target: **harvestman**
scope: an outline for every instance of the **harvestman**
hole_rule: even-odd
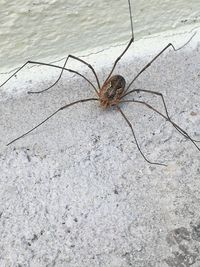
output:
[[[116,66],[119,61],[127,51],[131,45],[134,41],[132,14],[130,0],[128,0],[129,11],[132,37],[124,50],[121,54],[115,61],[111,70],[102,86],[101,86],[97,75],[93,67],[85,61],[73,55],[69,55],[65,61],[63,67],[56,65],[40,62],[28,61],[24,64],[16,71],[4,82],[0,86],[1,87],[6,83],[23,68],[28,64],[32,64],[43,65],[56,68],[61,69],[60,75],[56,81],[49,87],[43,90],[36,92],[27,92],[30,93],[42,93],[48,90],[54,86],[60,79],[62,75],[64,70],[68,71],[77,75],[81,77],[87,81],[93,88],[97,96],[96,98],[90,98],[78,100],[63,106],[57,110],[40,123],[22,135],[11,141],[6,145],[9,145],[23,137],[31,132],[37,128],[48,120],[58,112],[71,106],[80,103],[92,101],[99,101],[102,108],[109,108],[114,106],[121,114],[130,128],[135,141],[137,147],[139,151],[142,156],[148,163],[157,165],[161,165],[166,166],[165,164],[151,161],[146,157],[142,151],[138,142],[132,125],[118,104],[123,103],[135,103],[143,105],[152,110],[161,116],[166,120],[171,123],[174,128],[181,134],[186,138],[190,140],[194,145],[200,152],[200,148],[195,142],[199,142],[191,138],[186,131],[183,130],[183,129],[170,119],[165,101],[162,93],[154,91],[141,89],[135,89],[129,90],[133,83],[154,61],[166,50],[170,47],[175,51],[179,50],[189,42],[194,37],[192,36],[190,40],[181,47],[176,49],[171,42],[159,52],[148,64],[143,67],[127,86],[124,77],[120,75],[112,75]],[[163,104],[165,111],[165,115],[146,102],[132,99],[124,100],[124,96],[125,97],[135,92],[142,92],[159,96]],[[88,79],[80,73],[74,70],[66,68],[66,65],[69,58],[76,60],[86,65],[93,73],[97,83],[97,87]]]

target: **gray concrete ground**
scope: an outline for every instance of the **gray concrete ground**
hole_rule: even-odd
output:
[[[173,267],[200,267],[200,153],[194,145],[183,137],[165,120],[146,107],[130,103],[120,106],[132,123],[142,149],[149,160],[166,163],[167,167],[151,165],[144,161],[137,148],[130,130],[121,115],[114,109],[102,111],[97,101],[78,105],[61,112],[42,126],[24,138],[6,148],[6,143],[27,131],[64,104],[74,100],[95,96],[91,87],[83,80],[66,73],[58,84],[48,92],[40,95],[26,95],[27,90],[42,90],[55,80],[56,72],[45,68],[34,67],[21,73],[1,89],[0,118],[0,243],[0,266],[29,266],[88,267],[92,266],[111,267],[148,267],[152,266]],[[199,33],[187,46],[177,52],[170,49],[163,55],[135,82],[133,87],[158,91],[164,94],[171,119],[184,128],[194,139],[200,139],[200,72]],[[187,32],[185,35],[177,35],[160,38],[152,38],[138,42],[130,50],[119,65],[115,73],[123,74],[129,82],[149,60],[171,40],[177,46],[181,46],[192,34]],[[96,68],[102,81],[109,69],[113,59],[124,47],[120,46],[91,56],[87,58]],[[147,101],[164,113],[163,106],[159,97],[135,93],[134,98]],[[82,71],[94,81],[93,75],[83,66]]]

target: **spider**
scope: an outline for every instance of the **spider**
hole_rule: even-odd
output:
[[[138,142],[132,125],[125,114],[122,110],[120,106],[121,103],[135,103],[143,105],[152,110],[162,117],[167,121],[182,135],[186,138],[190,140],[196,148],[200,151],[200,147],[195,142],[199,142],[191,138],[188,133],[184,130],[178,125],[170,119],[164,97],[162,93],[155,91],[148,90],[142,89],[134,89],[130,90],[130,88],[136,79],[166,50],[171,47],[175,51],[179,50],[188,43],[192,39],[194,35],[180,48],[176,49],[172,43],[170,43],[163,48],[149,63],[144,66],[128,85],[127,85],[124,77],[118,74],[113,76],[113,73],[117,64],[127,51],[131,45],[134,41],[133,23],[132,16],[132,12],[131,7],[130,0],[128,0],[128,3],[130,19],[132,37],[122,53],[116,59],[110,72],[102,85],[101,85],[98,77],[96,73],[94,68],[87,62],[77,57],[72,55],[68,55],[62,67],[57,65],[47,63],[32,61],[28,61],[24,64],[16,71],[5,81],[0,85],[0,87],[6,83],[21,70],[27,65],[30,64],[43,65],[56,68],[61,69],[60,75],[57,79],[52,85],[45,89],[37,92],[31,91],[27,92],[30,94],[37,94],[42,93],[48,90],[54,86],[60,79],[64,71],[68,71],[77,75],[81,77],[89,83],[93,87],[96,97],[78,100],[70,103],[63,106],[58,109],[44,120],[31,129],[15,139],[8,143],[7,146],[11,144],[25,136],[43,124],[48,120],[59,112],[71,106],[81,103],[93,101],[99,101],[100,105],[103,109],[107,109],[113,107],[117,109],[124,119],[130,128],[137,147],[140,153],[144,160],[150,164],[165,166],[168,165],[161,163],[152,161],[147,158],[142,151]],[[159,96],[161,100],[165,111],[165,115],[152,106],[144,101],[142,101],[131,99],[124,99],[125,97],[136,92],[142,92],[147,94],[151,94]],[[80,73],[74,70],[66,68],[66,64],[70,58],[79,62],[86,65],[92,72],[95,78],[96,82],[96,86],[88,79]]]

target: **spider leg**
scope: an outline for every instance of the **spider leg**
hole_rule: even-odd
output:
[[[94,89],[98,96],[98,92],[96,88],[89,79],[88,79],[83,75],[78,72],[71,69],[64,68],[60,66],[48,63],[39,62],[35,61],[28,61],[24,64],[17,70],[7,79],[0,85],[1,88],[4,85],[14,76],[27,65],[29,64],[40,65],[52,67],[60,69],[66,70],[70,72],[74,73],[78,75],[87,81]],[[33,92],[27,92],[30,93],[35,93]]]
[[[123,56],[129,48],[130,46],[134,41],[134,35],[133,26],[132,11],[131,7],[130,0],[128,0],[129,12],[130,19],[131,33],[132,37],[129,42],[125,49],[120,56],[116,59],[112,68],[108,76],[105,81],[107,81],[109,79],[113,72],[118,62]]]
[[[196,148],[200,151],[200,147],[195,143],[196,141],[191,138],[188,133],[179,126],[174,122],[170,119],[170,120],[164,115],[156,109],[147,103],[143,101],[133,100],[122,100],[124,101],[120,101],[120,103],[136,103],[144,105],[150,109],[154,111],[168,121],[176,128],[179,132],[180,133],[185,137],[186,137],[193,143]]]
[[[168,122],[169,121],[171,121],[171,119],[170,119],[166,104],[166,102],[165,102],[163,94],[159,92],[149,90],[139,89],[134,89],[124,94],[122,98],[134,92],[143,92],[151,94],[154,94],[160,96],[162,100],[166,114]],[[174,124],[173,126],[178,130],[176,131],[178,131],[187,138],[189,137]],[[191,139],[195,142],[200,142],[197,140]]]
[[[61,67],[61,71],[58,78],[57,79],[52,85],[47,88],[43,90],[34,92],[35,91],[31,92],[28,93],[41,93],[46,91],[50,89],[57,84],[60,79],[61,79],[63,72],[65,69],[65,67],[69,58],[71,58],[80,62],[88,66],[92,71],[94,75],[97,82],[98,87],[100,90],[100,83],[97,75],[93,67],[85,61],[77,57],[72,55],[68,55],[68,56],[64,63],[63,67]]]
[[[84,64],[88,66],[92,71],[94,75],[97,82],[98,87],[100,90],[101,85],[100,87],[100,83],[97,75],[93,67],[85,61],[79,58],[72,55],[67,56],[70,57],[78,61],[79,61]]]
[[[87,98],[89,99],[84,99],[73,102],[63,106],[62,107],[58,109],[44,120],[40,123],[31,129],[15,139],[8,143],[7,146],[11,144],[25,136],[43,124],[52,117],[60,111],[71,106],[76,104],[86,102],[99,100],[96,98]]]
[[[131,27],[131,32],[133,40],[134,42],[134,36],[133,25],[132,12],[130,1],[131,0],[128,0],[129,10],[130,21]]]
[[[133,128],[132,124],[130,122],[119,106],[116,106],[117,108],[118,109],[125,120],[130,128],[131,128],[132,133],[135,140],[136,145],[139,151],[142,156],[148,163],[156,165],[167,166],[166,164],[165,164],[154,162],[149,161],[142,151],[139,145],[135,134]],[[121,101],[124,102],[126,101]]]
[[[108,76],[105,81],[107,81],[109,79],[113,72],[118,62],[126,52],[129,48],[130,46],[134,41],[134,37],[132,37],[125,49],[121,54],[115,61],[113,66]]]
[[[126,89],[125,94],[129,89],[130,87],[137,78],[149,67],[150,67],[151,64],[166,50],[170,47],[173,47],[171,48],[175,51],[177,51],[181,49],[188,44],[191,40],[196,34],[196,31],[185,44],[180,47],[176,49],[172,43],[170,43],[159,52],[150,62],[143,67],[140,71],[129,84]]]

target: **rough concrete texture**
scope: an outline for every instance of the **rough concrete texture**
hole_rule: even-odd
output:
[[[0,266],[17,266],[100,267],[156,267],[196,267],[200,266],[200,153],[192,143],[182,136],[165,120],[146,107],[130,103],[121,106],[132,123],[142,149],[149,160],[166,163],[167,167],[151,165],[144,161],[135,145],[130,129],[120,114],[115,109],[102,110],[96,102],[80,104],[59,113],[45,124],[24,138],[6,148],[6,143],[27,131],[61,106],[74,100],[96,96],[92,88],[82,79],[68,73],[64,74],[60,82],[48,92],[38,95],[26,95],[27,91],[44,89],[54,81],[57,72],[46,68],[34,67],[20,73],[1,89],[0,118],[1,123],[0,138]],[[171,49],[167,51],[147,70],[141,75],[132,88],[139,88],[158,91],[164,94],[171,119],[175,121],[195,139],[200,139],[200,70],[199,35],[198,32],[189,45],[176,52]],[[185,35],[172,35],[160,38],[152,38],[135,43],[119,64],[115,73],[123,74],[127,81],[131,80],[146,63],[170,41],[178,48],[192,35],[186,32]],[[97,68],[101,82],[105,78],[115,57],[123,50],[122,46],[85,58]],[[159,97],[141,94],[134,94],[133,98],[146,101],[164,113],[163,106]],[[80,69],[94,82],[91,72],[84,66]]]

